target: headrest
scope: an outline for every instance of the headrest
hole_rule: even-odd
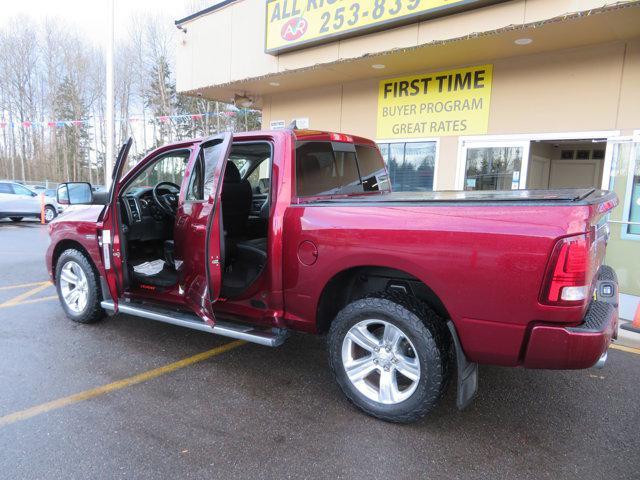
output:
[[[235,163],[231,161],[227,161],[227,163],[224,175],[224,183],[241,183],[241,175]]]

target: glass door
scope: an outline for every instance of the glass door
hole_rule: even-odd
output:
[[[617,273],[620,286],[620,317],[628,319],[632,319],[640,297],[640,143],[631,141],[615,141],[610,144],[612,152],[610,175],[608,188],[616,193],[620,203],[612,212],[609,220],[611,234],[607,249],[606,261]]]
[[[462,146],[457,175],[456,187],[460,190],[510,190],[526,188],[526,182],[530,141],[484,141],[480,142],[472,141],[465,141]]]

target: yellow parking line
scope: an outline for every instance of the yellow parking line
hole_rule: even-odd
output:
[[[45,282],[40,282],[39,286],[31,289],[5,302],[0,304],[0,308],[4,307],[13,306],[19,304],[28,298],[53,285],[49,280]]]
[[[34,299],[27,300],[17,303],[12,303],[8,305],[3,305],[5,304],[0,305],[0,308],[5,308],[9,307],[25,305],[37,303],[47,301],[53,300],[57,300],[59,298],[56,294],[52,296],[42,297]]]
[[[611,348],[618,350],[624,351],[626,352],[635,354],[640,355],[640,349],[617,344],[611,344],[610,347]]]
[[[0,291],[6,290],[23,288],[36,286],[41,285],[46,282],[41,281],[39,282],[27,283],[23,284],[4,286],[0,286]]]
[[[215,348],[186,358],[179,361],[114,382],[75,394],[45,403],[20,411],[0,417],[0,428],[27,419],[76,403],[87,400],[143,382],[194,364],[200,362],[238,347],[247,342],[240,340],[236,340]]]

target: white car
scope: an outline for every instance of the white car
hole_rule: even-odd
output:
[[[10,181],[0,181],[0,219],[9,218],[15,222],[21,221],[25,217],[29,217],[40,218],[42,201],[41,198],[42,194],[38,193],[19,183]],[[47,223],[54,219],[61,210],[54,198],[45,195],[45,205],[44,216]]]

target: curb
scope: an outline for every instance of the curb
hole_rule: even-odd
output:
[[[620,328],[621,325],[626,324],[630,324],[631,322],[624,320],[620,319],[618,329],[618,338],[614,342],[614,343],[625,346],[635,348],[640,348],[640,334],[624,329]]]

